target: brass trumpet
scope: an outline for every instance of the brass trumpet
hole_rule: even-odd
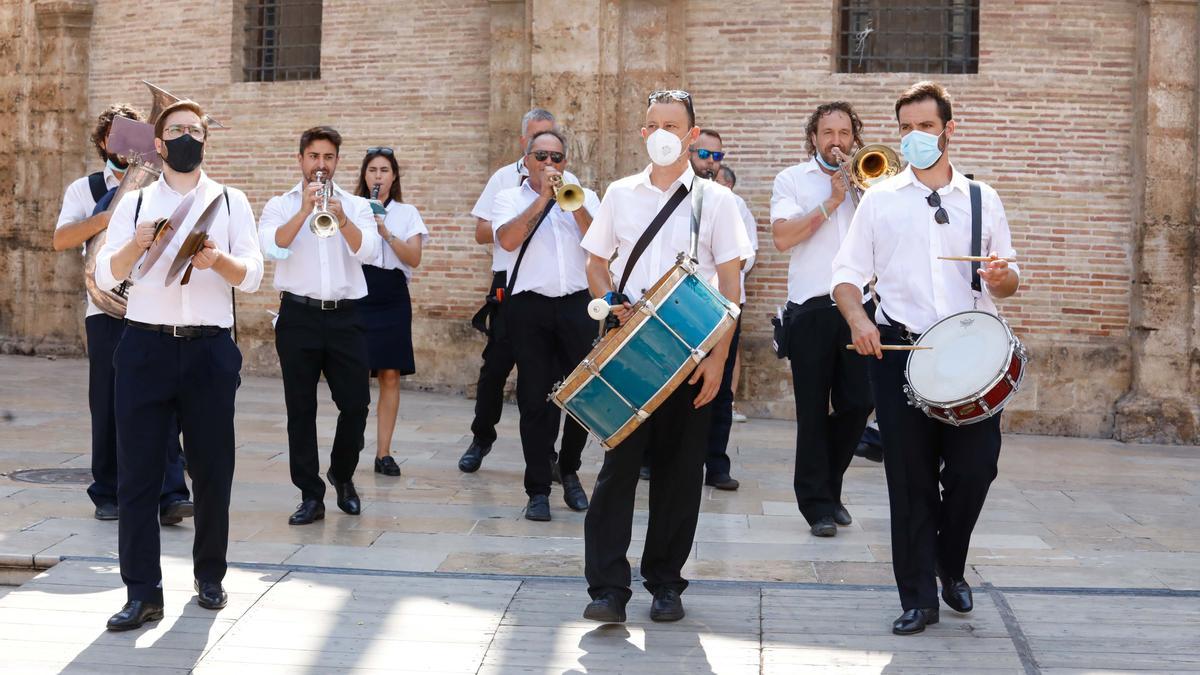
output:
[[[574,212],[583,206],[585,202],[585,194],[581,186],[574,184],[564,184],[561,174],[550,177],[555,191],[555,198],[561,210],[568,212]]]
[[[899,155],[888,146],[881,144],[871,144],[862,147],[848,159],[839,150],[837,153],[841,161],[838,169],[846,182],[848,190],[856,207],[859,203],[863,192],[872,185],[898,173],[902,169]]]
[[[317,236],[321,238],[329,238],[339,231],[339,224],[336,216],[328,210],[328,204],[332,194],[332,181],[328,180],[324,171],[317,170],[315,174],[315,181],[321,185],[319,193],[320,201],[314,207],[312,212],[307,219],[308,228]]]

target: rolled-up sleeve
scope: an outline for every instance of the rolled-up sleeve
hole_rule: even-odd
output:
[[[580,246],[593,255],[606,259],[611,259],[617,245],[615,234],[613,190],[610,188],[593,213],[593,220],[587,231],[580,242]]]
[[[283,197],[277,196],[270,199],[264,207],[259,223],[259,239],[261,247],[261,252],[274,259],[279,260],[287,259],[291,254],[290,249],[279,247],[276,243],[276,233],[278,228],[287,222],[293,214],[285,214]]]
[[[519,204],[522,187],[504,189],[496,193],[492,201],[490,214],[495,217],[490,221],[492,230],[495,236],[501,227],[518,216],[524,210]]]
[[[799,197],[796,193],[796,188],[787,169],[776,176],[773,184],[770,214],[771,221],[786,220],[802,215],[806,212],[800,203]]]
[[[752,254],[747,260],[743,270],[745,272],[749,272],[753,267],[756,260],[759,244],[756,221],[744,199],[735,195],[738,208],[741,218],[745,227]]]
[[[1015,260],[1017,253],[1012,244],[1011,233],[1004,208],[1001,200],[994,190],[989,190],[987,203],[983,207],[984,211],[988,216],[988,231],[986,244],[982,248],[981,255],[988,255],[994,252],[1000,257]],[[1009,266],[1020,278],[1021,270],[1016,262],[1010,262]],[[983,284],[984,289],[987,285]]]
[[[873,229],[875,202],[868,191],[864,196],[856,211],[846,236],[832,262],[832,276],[830,288],[831,297],[837,286],[844,283],[850,284],[860,289],[866,285],[874,275],[874,264]]]
[[[722,194],[716,194],[705,200],[704,209],[711,212],[712,224],[711,247],[714,262],[717,266],[736,259],[747,260],[753,257],[754,253],[735,200],[732,193],[726,192]]]
[[[108,224],[105,244],[97,255],[95,267],[95,279],[98,287],[104,289],[113,289],[126,279],[116,277],[112,271],[112,257],[135,235],[134,211],[137,198],[131,193],[128,198],[122,199],[110,219]]]
[[[241,283],[236,286],[238,290],[247,293],[252,293],[258,290],[264,273],[264,260],[259,241],[255,219],[247,198],[240,190],[230,190],[230,215],[229,232],[231,256],[243,264],[247,270]]]
[[[382,243],[370,204],[366,199],[352,196],[343,196],[342,200],[343,208],[352,222],[358,227],[362,234],[362,238],[358,251],[351,251],[352,256],[362,263],[369,264],[377,259],[381,251]],[[347,250],[349,251],[349,245],[346,241]],[[351,206],[352,210],[345,208]]]

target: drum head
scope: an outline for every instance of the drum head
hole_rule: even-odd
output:
[[[912,352],[907,368],[907,380],[917,395],[932,403],[947,404],[978,394],[1005,370],[1011,358],[1011,342],[1009,330],[998,317],[985,312],[969,311],[950,316],[936,324],[920,337],[917,345],[933,347],[929,350]]]

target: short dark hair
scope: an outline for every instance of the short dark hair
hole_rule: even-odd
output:
[[[187,99],[177,101],[165,107],[159,115],[154,124],[154,136],[162,140],[167,118],[173,113],[180,110],[187,110],[197,115],[200,119],[205,137],[207,138],[209,126],[207,118],[203,110],[198,103]]]
[[[694,103],[692,97],[688,92],[681,90],[656,90],[649,95],[647,99],[647,107],[656,103],[683,103],[687,112],[690,128],[695,126],[695,120]]]
[[[863,145],[861,134],[863,124],[850,103],[843,101],[835,101],[819,105],[810,116],[805,131],[807,152],[812,156],[816,156],[817,150],[812,139],[816,135],[820,120],[824,117],[835,112],[841,112],[850,117],[854,144],[859,147]],[[853,147],[847,150],[853,151]]]
[[[340,147],[342,143],[342,138],[339,132],[329,126],[317,126],[304,131],[300,137],[299,152],[302,155],[309,146],[314,142],[320,140],[327,140],[335,146],[335,154],[340,154]]]
[[[737,179],[735,172],[726,164],[722,164],[720,171],[721,173],[726,175],[731,190],[736,185]]]
[[[926,80],[914,84],[899,97],[895,104],[895,110],[897,121],[899,120],[899,111],[903,106],[925,100],[934,100],[937,104],[939,116],[944,126],[952,119],[952,102],[949,92],[940,84],[933,81]]]
[[[142,116],[139,111],[126,104],[112,104],[98,116],[90,139],[102,160],[107,162],[108,156],[105,150],[101,147],[101,143],[106,141],[114,117],[119,116],[136,121],[142,121]]]
[[[712,129],[708,128],[703,128],[699,131],[701,136],[707,135],[716,138],[718,141],[723,142],[720,134],[716,131]]]
[[[356,195],[363,198],[370,199],[370,189],[367,185],[365,178],[365,173],[370,162],[377,157],[383,157],[388,161],[395,176],[387,197],[390,201],[403,202],[399,168],[394,152],[382,152],[382,148],[375,148],[373,152],[366,152],[361,164]]]
[[[564,156],[567,156],[567,142],[564,135],[558,131],[553,129],[540,132],[530,138],[525,149],[525,153],[528,154],[532,151],[532,147],[535,141],[539,138],[546,135],[550,135],[558,139],[563,149]]]

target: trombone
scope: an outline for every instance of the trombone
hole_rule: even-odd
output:
[[[863,192],[872,185],[896,174],[901,170],[901,162],[897,153],[884,144],[870,144],[859,149],[848,160],[840,150],[834,149],[841,160],[838,169],[846,183],[847,189],[856,208],[859,204]]]
[[[561,175],[556,175],[551,177],[551,181],[555,191],[555,198],[561,210],[568,212],[574,212],[583,206],[585,202],[585,194],[581,186],[574,184],[564,184],[563,179]]]

